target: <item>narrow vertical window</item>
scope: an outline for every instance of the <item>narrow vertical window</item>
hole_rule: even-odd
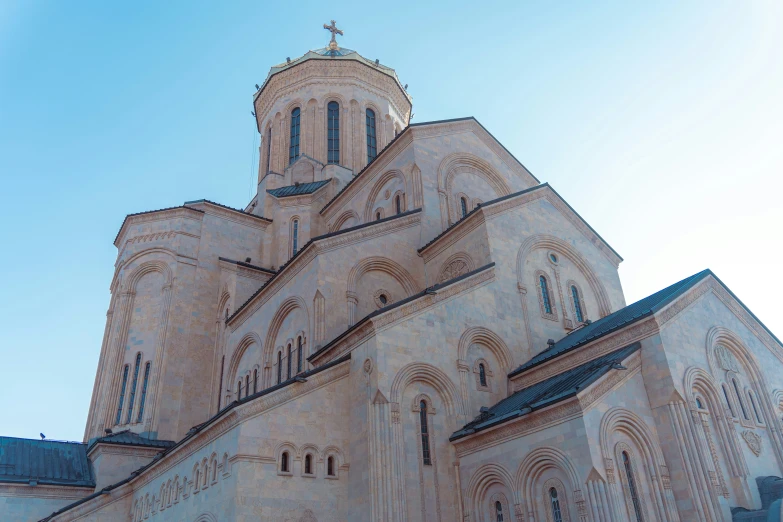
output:
[[[245,396],[246,398],[249,394],[250,388],[250,381],[249,383],[250,376],[248,373],[245,378]]]
[[[278,385],[281,381],[282,373],[282,352],[278,352],[277,363],[277,381]]]
[[[723,392],[726,403],[732,416],[732,417],[736,417],[729,395],[727,388],[725,384],[723,384],[722,387]]]
[[[241,378],[238,382],[237,395],[237,400],[240,400],[242,397],[242,381]]]
[[[485,367],[483,363],[479,365],[479,377],[480,385],[484,387],[486,387],[487,386],[486,375]]]
[[[330,476],[335,476],[334,469],[334,458],[330,455],[327,460],[327,475]]]
[[[302,372],[303,360],[303,342],[301,336],[297,338],[297,374]]]
[[[762,423],[762,420],[756,405],[752,392],[748,391],[748,396],[753,410],[758,423]]]
[[[293,163],[299,156],[300,136],[300,108],[294,108],[291,114],[290,129],[289,160],[289,164]]]
[[[254,369],[253,376],[253,392],[254,394],[257,393],[258,375],[258,370],[256,369]]]
[[[382,213],[378,212],[376,214],[376,220],[378,220],[378,222],[381,218],[381,214]]]
[[[377,155],[376,128],[375,112],[371,109],[367,109],[366,114],[366,130],[368,163],[372,162]]]
[[[151,368],[151,362],[146,362],[142,385],[140,401],[139,409],[137,419],[139,423],[143,421],[143,415],[146,397],[149,377],[150,372]]]
[[[271,157],[271,147],[272,131],[271,124],[267,132],[266,141],[266,169],[265,173],[270,173]]]
[[[743,416],[746,420],[750,420],[744,405],[744,401],[742,399],[736,379],[732,379],[733,386],[736,393],[736,396],[740,406]]]
[[[460,200],[462,216],[463,218],[467,216],[468,212],[467,199],[463,197]]]
[[[290,343],[287,347],[287,379],[290,379],[292,374],[292,351]]]
[[[546,314],[552,314],[552,308],[549,296],[548,283],[546,277],[540,276],[539,280],[540,282],[541,291],[543,302],[544,310]]]
[[[221,407],[221,403],[223,384],[223,378],[225,358],[225,354],[221,359],[221,366],[219,386],[218,393],[218,401],[217,406],[218,412]]]
[[[635,515],[636,522],[643,522],[641,511],[641,507],[635,482],[631,466],[630,459],[626,451],[622,452],[622,458],[630,495]]]
[[[289,456],[288,452],[283,452],[281,456],[281,471],[284,472],[289,472]]]
[[[554,522],[562,522],[562,514],[557,491],[554,487],[549,490],[550,501],[553,519]]]
[[[397,195],[395,198],[395,202],[396,214],[398,215],[402,213],[401,196],[402,195]]]
[[[496,518],[496,522],[504,522],[503,506],[501,502],[496,500],[495,504]]]
[[[422,400],[420,403],[420,427],[421,433],[422,453],[423,465],[431,465],[431,459],[429,441],[427,410],[427,406],[426,402]]]
[[[120,394],[119,398],[118,405],[117,413],[115,421],[115,425],[120,424],[123,405],[127,384],[128,377],[129,373],[129,365],[124,366],[123,376]]]
[[[337,102],[332,101],[328,103],[327,107],[328,117],[328,144],[328,164],[340,164],[339,125],[339,114],[340,108]]]
[[[126,423],[130,423],[131,422],[137,383],[141,362],[141,353],[138,353],[135,361],[133,377],[131,385],[127,414]]]
[[[312,459],[311,455],[307,454],[305,458],[305,468],[304,473],[307,474],[312,474],[312,465],[311,463]]]
[[[571,290],[574,307],[576,319],[579,323],[584,323],[584,318],[582,309],[578,290],[576,286],[572,284]]]
[[[298,249],[298,238],[299,220],[293,220],[292,227],[292,256],[297,254]]]

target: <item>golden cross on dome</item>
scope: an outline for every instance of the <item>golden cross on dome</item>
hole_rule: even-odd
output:
[[[343,31],[337,28],[335,20],[331,20],[331,25],[324,24],[322,28],[329,30],[331,33],[331,40],[329,44],[329,49],[334,50],[339,49],[336,40],[336,34],[344,35]]]

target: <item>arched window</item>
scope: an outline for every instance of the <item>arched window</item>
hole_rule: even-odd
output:
[[[280,469],[280,471],[285,473],[289,472],[289,453],[286,451],[284,451],[281,456]]]
[[[258,374],[258,370],[256,369],[254,369],[253,374],[253,392],[254,394],[257,393]]]
[[[496,522],[504,522],[503,507],[502,503],[500,501],[496,501],[495,504],[496,518]]]
[[[377,154],[375,112],[371,109],[367,109],[366,114],[366,127],[367,149],[368,163],[372,162],[375,158]]]
[[[697,408],[702,409],[704,409],[703,405],[700,399],[699,398],[695,398],[697,399],[695,400]]]
[[[462,216],[463,218],[467,216],[468,212],[468,207],[467,200],[465,197],[461,197],[463,198],[460,198],[461,210]]]
[[[302,372],[303,362],[303,341],[301,335],[297,339],[297,374]]]
[[[237,400],[240,400],[242,397],[242,381],[241,378],[238,382],[237,395]]]
[[[756,403],[754,399],[752,391],[748,391],[748,396],[753,410],[758,423],[762,423],[763,422],[759,413],[759,411],[757,408]]]
[[[297,254],[298,249],[298,237],[299,221],[295,218],[292,223],[292,256]]]
[[[479,377],[480,385],[485,387],[487,386],[486,375],[485,365],[482,363],[480,364],[479,365]]]
[[[562,522],[562,516],[561,509],[556,488],[552,487],[549,491],[550,501],[553,519],[554,522]]]
[[[396,214],[398,215],[402,213],[401,195],[398,194],[395,198],[395,204]]]
[[[431,465],[431,459],[429,441],[427,410],[427,406],[426,402],[422,400],[420,403],[420,427],[421,435],[422,453],[423,465]]]
[[[641,507],[638,495],[637,487],[635,483],[634,477],[631,466],[630,459],[627,452],[623,451],[622,454],[623,465],[628,485],[629,493],[632,503],[634,511],[636,522],[643,522],[641,511]]]
[[[376,220],[380,220],[381,219],[381,215],[380,211],[376,213]]]
[[[334,458],[333,456],[329,456],[327,460],[327,475],[331,477],[335,476],[334,469]]]
[[[121,415],[123,407],[124,398],[126,390],[128,377],[129,373],[129,365],[124,366],[123,376],[120,394],[119,398],[118,405],[117,413],[115,421],[115,425],[119,424],[121,420]]]
[[[312,474],[312,458],[310,454],[309,454],[305,456],[304,471],[305,474]]]
[[[294,108],[291,113],[290,132],[289,159],[289,164],[293,163],[299,156],[300,134],[300,108]]]
[[[249,394],[250,388],[250,384],[249,379],[250,381],[250,376],[248,373],[245,377],[245,396],[246,398]]]
[[[328,144],[328,164],[340,164],[339,125],[339,104],[334,101],[328,103],[327,107],[328,117]]]
[[[292,348],[290,344],[287,347],[287,379],[290,379],[292,374],[292,362],[291,358],[292,352]]]
[[[131,385],[127,414],[126,423],[130,423],[131,421],[137,383],[141,362],[142,353],[138,353],[135,361],[133,377]]]
[[[194,474],[194,487],[196,491],[199,489],[200,470],[196,466],[196,470]]]
[[[580,299],[579,292],[576,286],[572,284],[571,290],[574,307],[576,319],[579,323],[584,323],[584,317],[581,305]]]
[[[552,314],[552,307],[549,296],[548,283],[546,277],[542,276],[539,277],[543,306],[545,314]]]
[[[270,173],[271,157],[271,145],[272,131],[271,124],[267,132],[266,141],[266,168],[265,173]]]
[[[277,363],[277,381],[278,385],[281,381],[282,373],[282,352],[278,352]]]
[[[743,416],[746,420],[750,420],[744,405],[736,379],[732,379],[733,386],[736,393],[736,396],[740,406]]]
[[[726,400],[727,407],[728,407],[732,417],[736,417],[736,413],[734,411],[729,395],[727,388],[725,384],[722,384],[722,388],[725,400]]]
[[[139,423],[143,421],[143,415],[146,397],[147,388],[151,366],[151,362],[146,362],[143,380],[140,401],[139,409],[137,419]]]

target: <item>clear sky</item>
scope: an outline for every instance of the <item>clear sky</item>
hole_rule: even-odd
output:
[[[414,98],[414,122],[474,116],[541,180],[549,182],[625,259],[619,268],[628,304],[704,268],[711,268],[775,334],[783,338],[783,205],[780,197],[783,151],[783,1],[537,2],[283,2],[239,1],[104,2],[0,0],[0,195],[0,435],[81,440],[103,333],[116,252],[112,242],[125,215],[204,198],[241,208],[249,201],[258,138],[250,112],[254,84],[263,82],[270,66],[327,44],[329,35],[321,26],[334,18],[345,32],[340,44],[394,68]]]

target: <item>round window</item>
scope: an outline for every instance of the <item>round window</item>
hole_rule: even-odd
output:
[[[384,305],[386,305],[388,301],[388,300],[385,294],[381,294],[379,297],[379,301]]]
[[[549,253],[549,258],[552,263],[556,263],[558,262],[558,258],[556,254],[552,253]]]

